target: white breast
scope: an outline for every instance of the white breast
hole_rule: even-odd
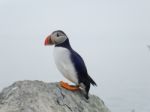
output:
[[[54,57],[56,65],[59,70],[63,75],[63,76],[72,82],[76,84],[78,84],[77,74],[74,67],[73,63],[71,61],[70,57],[70,53],[68,49],[60,47],[55,47],[54,50]]]

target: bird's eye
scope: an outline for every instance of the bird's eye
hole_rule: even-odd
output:
[[[60,36],[58,32],[57,35],[58,38]]]

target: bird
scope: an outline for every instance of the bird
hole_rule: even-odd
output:
[[[89,99],[89,95],[90,85],[97,86],[96,82],[92,79],[88,73],[85,63],[82,57],[72,48],[68,37],[65,32],[61,30],[58,30],[54,31],[49,35],[46,37],[45,42],[45,46],[52,45],[54,45],[54,49],[53,51],[55,63],[58,69],[63,76],[71,82],[75,84],[74,86],[72,85],[67,85],[69,84],[62,81],[61,80],[60,85],[66,89],[74,91],[79,90],[77,89],[82,88],[84,95],[86,99]]]

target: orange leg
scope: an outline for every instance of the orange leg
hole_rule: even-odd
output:
[[[75,91],[79,90],[79,86],[72,86],[67,83],[66,83],[62,81],[60,82],[60,86],[66,89],[71,91]]]

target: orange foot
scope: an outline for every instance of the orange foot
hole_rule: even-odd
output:
[[[79,90],[79,86],[72,86],[67,83],[66,83],[62,81],[60,81],[60,86],[68,90],[75,91]]]

